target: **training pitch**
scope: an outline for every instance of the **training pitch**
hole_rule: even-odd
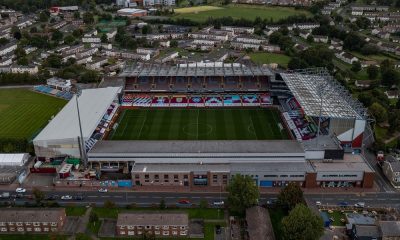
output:
[[[271,108],[263,109],[257,108],[243,109],[172,109],[148,109],[126,110],[122,112],[116,130],[110,136],[110,140],[277,140],[289,138],[287,131],[282,126],[280,119],[279,112],[275,109]]]
[[[46,125],[53,115],[56,115],[63,107],[67,102],[67,101],[35,92],[25,89],[2,89],[0,92],[0,121],[2,124],[2,128],[0,128],[0,138],[13,138],[26,139],[30,140],[36,134]]]

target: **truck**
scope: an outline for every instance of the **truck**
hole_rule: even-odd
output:
[[[376,156],[377,164],[379,167],[382,167],[383,162],[384,164],[385,159],[384,152],[382,151],[378,151]]]

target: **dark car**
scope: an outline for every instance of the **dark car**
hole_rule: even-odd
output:
[[[215,228],[216,234],[221,234],[222,230],[220,225],[216,225]]]
[[[50,196],[46,196],[45,200],[50,201],[54,200],[57,198],[53,195],[48,195]]]
[[[349,205],[347,202],[340,202],[339,201],[338,206],[343,207],[345,207]]]
[[[82,196],[78,196],[80,195],[76,196],[73,198],[76,200],[84,200],[84,197]]]

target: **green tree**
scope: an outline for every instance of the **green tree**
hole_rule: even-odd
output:
[[[108,38],[106,34],[104,32],[101,36],[101,42],[103,43],[107,43],[108,42]]]
[[[39,204],[44,200],[45,196],[45,195],[42,191],[37,188],[34,188],[32,192],[34,197],[37,204]]]
[[[208,203],[207,200],[203,199],[200,201],[199,207],[203,209],[206,209],[208,207]]]
[[[85,12],[83,15],[83,20],[85,24],[93,24],[94,22],[94,17],[92,13],[90,12]]]
[[[9,40],[5,38],[0,38],[0,46],[3,46],[9,43]]]
[[[52,34],[52,39],[53,41],[57,41],[57,42],[63,39],[63,33],[61,31],[57,30],[55,30]]]
[[[386,86],[390,87],[393,85],[398,85],[400,81],[400,76],[399,72],[394,69],[395,68],[391,68],[384,71],[383,71],[381,75],[382,75],[382,84]]]
[[[373,65],[369,65],[367,68],[367,73],[369,78],[372,79],[376,79],[379,73],[379,68],[377,66]]]
[[[170,42],[170,46],[171,48],[175,48],[178,47],[178,41],[174,40],[171,40]]]
[[[352,63],[352,65],[351,70],[356,73],[360,71],[361,69],[361,63],[358,61],[356,61]]]
[[[41,13],[40,11],[39,17],[39,21],[42,22],[48,22],[50,14],[48,14],[50,13],[46,11],[42,11]]]
[[[318,240],[322,236],[324,231],[323,224],[321,217],[313,213],[309,208],[302,204],[298,204],[294,209],[290,211],[289,215],[282,219],[282,236],[284,240]]]
[[[233,176],[227,188],[228,194],[229,192],[228,199],[228,205],[231,212],[244,216],[246,209],[257,204],[258,204],[259,194],[259,190],[254,181],[250,176],[237,174]]]
[[[374,116],[377,122],[377,123],[381,123],[386,122],[388,118],[388,114],[386,109],[380,104],[376,102],[374,102],[369,108],[370,113]]]
[[[89,216],[89,221],[90,223],[94,223],[98,221],[99,219],[98,215],[92,210]]]
[[[303,192],[298,184],[293,182],[290,182],[286,187],[281,190],[278,196],[279,203],[285,205],[287,205],[290,209],[294,208],[297,204],[301,203],[305,203],[304,202]]]
[[[68,45],[71,45],[75,40],[74,36],[73,35],[69,35],[64,38],[64,43]]]
[[[26,66],[29,65],[29,62],[27,58],[26,57],[22,57],[17,60],[17,64],[20,65]]]
[[[142,34],[146,35],[147,34],[151,34],[152,33],[152,29],[151,26],[147,25],[146,25],[142,27]]]
[[[166,204],[164,199],[161,199],[159,206],[160,209],[162,210],[166,209]]]

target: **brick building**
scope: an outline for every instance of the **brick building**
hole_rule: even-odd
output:
[[[140,236],[144,234],[148,234],[161,237],[169,237],[173,236],[180,237],[184,237],[188,235],[189,221],[188,214],[184,213],[134,213],[119,213],[116,226],[117,236]]]
[[[2,209],[2,213],[0,215],[0,233],[37,233],[56,232],[60,232],[65,223],[66,219],[66,214],[65,209]]]

